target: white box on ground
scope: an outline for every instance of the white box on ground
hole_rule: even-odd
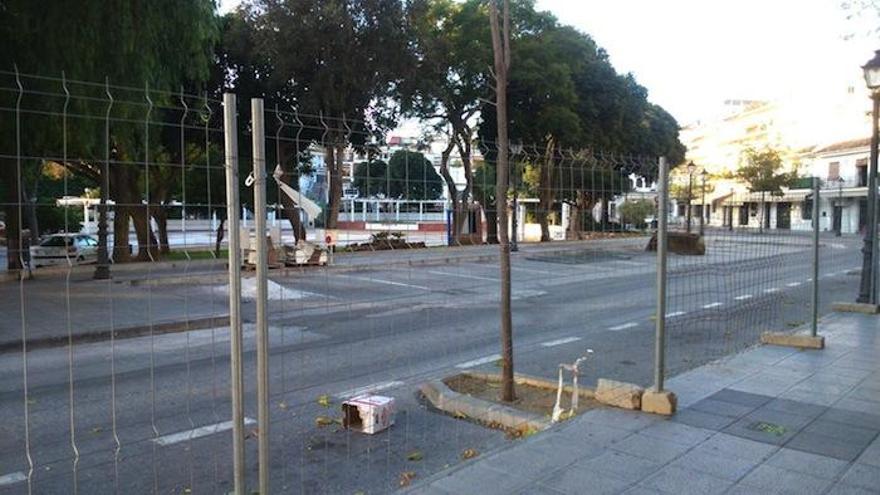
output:
[[[345,428],[357,430],[369,434],[373,434],[383,430],[394,424],[394,398],[375,395],[363,394],[342,402],[343,424]]]

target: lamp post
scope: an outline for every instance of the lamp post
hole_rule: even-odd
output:
[[[511,218],[512,234],[510,245],[510,251],[514,252],[518,251],[518,197],[516,175],[518,168],[517,156],[522,152],[523,146],[520,142],[517,144],[511,144],[510,149],[513,156],[513,172],[509,177],[509,181],[513,181],[512,202],[512,214]]]
[[[868,189],[866,223],[866,229],[862,251],[863,257],[860,285],[860,292],[856,302],[863,303],[877,304],[876,295],[873,290],[874,282],[874,258],[876,230],[877,185],[876,180],[878,165],[878,141],[880,141],[880,132],[878,132],[878,115],[880,115],[880,50],[877,50],[873,58],[863,66],[865,80],[873,101],[872,124],[872,131],[868,177]]]
[[[687,227],[686,229],[687,233],[691,233],[692,215],[692,199],[693,175],[696,168],[695,164],[693,162],[689,162],[687,165],[688,174],[689,178],[687,198]]]
[[[837,181],[838,183],[838,208],[837,223],[835,233],[835,237],[842,237],[842,226],[843,204],[842,188],[844,181],[843,177],[838,177]]]
[[[706,220],[706,203],[705,198],[706,186],[706,182],[708,174],[704,168],[701,173],[701,191],[702,195],[701,199],[701,203],[699,232],[700,236],[704,236],[704,227]]]

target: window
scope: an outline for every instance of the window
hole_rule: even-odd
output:
[[[802,215],[801,216],[802,220],[812,220],[812,212],[813,202],[811,198],[808,198],[804,200],[801,210]]]
[[[868,162],[867,158],[861,158],[856,161],[856,167],[858,179],[858,187],[863,187],[867,185],[867,170]]]
[[[840,162],[830,162],[828,166],[828,170],[827,179],[829,181],[835,181],[839,179],[840,175]]]

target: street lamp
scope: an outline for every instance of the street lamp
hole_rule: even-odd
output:
[[[876,180],[878,168],[878,141],[880,141],[880,132],[878,132],[878,116],[880,116],[880,50],[877,50],[873,58],[863,66],[865,80],[873,101],[872,122],[872,131],[868,177],[868,190],[866,222],[866,229],[862,251],[863,255],[863,261],[860,285],[860,292],[856,302],[876,304],[876,295],[873,289],[874,283],[874,260],[875,252],[877,193]]]
[[[701,191],[702,195],[701,200],[700,219],[699,232],[700,236],[704,236],[704,226],[706,219],[706,203],[705,198],[706,186],[706,182],[708,174],[704,168],[700,174],[701,178]]]
[[[838,186],[838,208],[836,218],[837,218],[837,222],[835,234],[836,237],[842,237],[842,226],[843,208],[843,204],[842,187],[844,183],[844,179],[840,176],[837,178]]]
[[[692,161],[687,164],[687,169],[689,178],[687,200],[687,227],[686,229],[687,233],[691,233],[692,215],[692,198],[693,176],[694,172],[696,168],[696,166]]]
[[[511,144],[510,149],[513,156],[513,173],[509,175],[509,180],[513,180],[512,214],[511,218],[512,236],[510,244],[510,251],[514,252],[518,251],[518,199],[516,173],[518,169],[517,163],[517,156],[522,152],[523,146],[520,142],[517,144]]]

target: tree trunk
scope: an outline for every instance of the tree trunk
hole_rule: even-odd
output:
[[[509,172],[508,153],[507,78],[510,62],[509,29],[509,1],[503,0],[503,25],[499,27],[498,9],[495,0],[490,3],[490,17],[493,45],[496,86],[496,116],[498,132],[498,159],[496,167],[496,198],[498,235],[500,243],[500,330],[502,365],[501,400],[508,402],[516,400],[514,381],[512,341],[510,249],[508,227],[507,194],[509,187],[508,176]]]
[[[34,182],[32,194],[28,194],[27,188],[23,184],[21,192],[22,196],[21,200],[24,206],[24,216],[27,226],[30,245],[36,245],[39,241],[40,232],[37,214],[36,202],[39,177]]]
[[[454,181],[448,168],[448,163],[451,152],[455,145],[455,139],[451,137],[446,149],[441,153],[440,174],[446,184],[452,208],[453,216],[451,229],[452,235],[452,242],[455,244],[460,244],[460,239],[462,227],[462,210],[458,192]]]
[[[170,253],[170,247],[168,235],[168,213],[167,206],[161,204],[156,206],[151,207],[151,215],[156,220],[158,237],[158,252],[164,255]]]
[[[541,228],[541,242],[549,242],[551,239],[549,229],[549,214],[553,206],[555,198],[553,167],[554,164],[553,155],[555,151],[555,142],[552,137],[548,141],[544,158],[540,165],[539,188],[539,202],[537,214],[537,218]]]
[[[331,146],[326,146],[325,153],[325,164],[327,168],[329,176],[329,190],[328,211],[326,217],[325,229],[336,229],[338,224],[339,209],[340,209],[342,197],[342,178],[341,174],[342,162],[342,146]]]
[[[214,253],[216,258],[219,258],[221,253],[221,246],[224,236],[225,218],[221,219],[216,231],[216,236]]]
[[[21,212],[21,192],[19,179],[17,175],[14,161],[1,160],[0,165],[0,178],[6,186],[4,205],[6,229],[5,233],[7,244],[7,269],[11,271],[21,270],[23,266],[21,262],[21,226],[19,220]]]

